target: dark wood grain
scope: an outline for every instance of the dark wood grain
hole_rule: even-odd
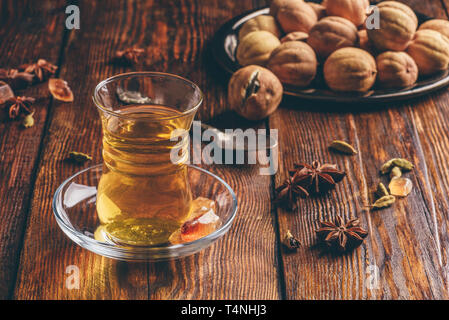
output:
[[[137,68],[171,72],[185,76],[199,84],[205,93],[205,102],[199,113],[200,118],[207,119],[227,109],[224,86],[226,80],[216,76],[214,64],[208,56],[206,44],[221,21],[250,8],[250,3],[230,4],[226,7],[221,3],[208,1],[200,5],[194,2],[180,1],[164,2],[164,6],[152,2],[108,1],[99,6],[90,0],[79,3],[84,28],[71,32],[61,68],[61,76],[71,84],[76,98],[74,104],[52,103],[52,112],[32,201],[29,226],[26,232],[15,295],[19,299],[75,298],[92,299],[118,299],[222,298],[233,299],[257,298],[276,299],[280,297],[274,224],[271,214],[270,197],[270,176],[257,176],[257,168],[210,168],[237,190],[240,206],[239,214],[231,231],[215,245],[201,253],[189,258],[163,263],[139,264],[118,263],[92,254],[74,245],[58,228],[51,213],[51,200],[54,192],[61,181],[81,168],[62,162],[69,150],[78,150],[94,155],[94,163],[100,162],[101,132],[98,115],[90,99],[91,91],[101,79],[128,70],[108,64],[114,50],[134,45],[145,47],[149,53],[145,65]],[[65,268],[70,265],[78,266],[81,273],[80,290],[66,290],[65,285]],[[91,45],[86,48],[87,40]]]
[[[448,299],[449,157],[449,94],[447,89],[417,100],[374,107],[365,105],[348,108],[342,105],[320,105],[285,97],[280,109],[265,122],[247,123],[230,112],[226,96],[227,79],[210,56],[207,43],[223,22],[247,10],[264,5],[265,1],[172,0],[168,1],[83,1],[77,2],[81,12],[81,29],[69,31],[63,27],[65,2],[0,1],[0,67],[16,65],[43,57],[60,65],[60,77],[68,81],[75,95],[75,103],[64,103],[51,100],[45,85],[30,88],[23,92],[38,97],[35,127],[25,130],[14,122],[0,123],[0,258],[0,298],[33,299],[385,299]],[[229,233],[208,249],[189,258],[157,263],[125,263],[104,258],[80,248],[67,238],[58,227],[50,210],[54,191],[64,179],[84,167],[63,161],[68,152],[74,150],[94,155],[92,163],[101,163],[101,131],[99,117],[91,101],[92,90],[99,81],[115,74],[134,70],[151,70],[175,73],[197,82],[206,95],[197,117],[220,127],[268,127],[280,130],[280,170],[274,177],[260,176],[256,166],[211,166],[207,168],[225,179],[238,194],[239,213]],[[293,213],[272,205],[274,187],[280,184],[295,162],[314,160],[337,164],[349,174],[336,189],[323,197],[300,200],[299,209]],[[320,219],[334,219],[338,213],[346,218],[359,217],[370,234],[363,245],[352,253],[341,256],[323,254],[317,244],[314,232]],[[378,168],[385,160],[397,156],[409,158],[417,167],[406,175],[413,181],[414,189],[411,195],[387,209],[373,212],[369,207],[373,200],[372,190],[379,181],[388,181],[379,175]],[[141,66],[125,67],[109,63],[115,51],[134,45],[146,48],[147,58]],[[449,0],[409,0],[404,2],[423,13],[440,18],[448,18]],[[349,141],[359,150],[359,154],[351,157],[330,152],[327,147],[334,138]],[[285,252],[279,240],[290,229],[304,244],[296,253]],[[66,287],[66,267],[76,265],[80,271],[80,288],[71,290]],[[378,289],[369,289],[366,285],[369,266],[376,266],[380,273]]]
[[[291,100],[284,103],[284,108],[270,118],[270,127],[280,129],[281,169],[275,180],[278,186],[294,162],[310,162],[315,159],[337,164],[349,173],[347,178],[330,194],[320,198],[301,200],[299,210],[294,213],[279,209],[280,234],[284,234],[289,229],[298,235],[304,244],[297,254],[283,254],[285,272],[286,296],[290,299],[438,299],[447,298],[447,264],[446,260],[447,242],[447,208],[433,189],[438,185],[440,194],[445,191],[439,179],[447,180],[447,171],[439,169],[429,155],[436,154],[442,156],[438,145],[447,141],[447,129],[442,123],[436,131],[441,135],[437,146],[435,137],[422,128],[423,122],[430,127],[435,127],[435,118],[431,118],[428,113],[446,114],[448,110],[435,110],[434,100],[444,102],[440,93],[404,104],[382,106],[360,113],[367,105],[355,106],[351,113],[337,111],[348,108],[342,105],[326,106],[326,111],[334,108],[335,112],[312,112],[314,106],[309,103]],[[346,217],[358,217],[371,234],[362,246],[353,253],[339,257],[320,253],[316,248],[314,232],[320,219],[334,219],[337,214]],[[405,199],[401,199],[391,208],[371,213],[369,206],[373,201],[372,191],[379,181],[387,182],[386,178],[380,178],[378,170],[382,163],[393,157],[406,157],[416,164],[416,169],[409,175],[415,187],[413,194]],[[356,157],[339,156],[326,150],[333,139],[347,140],[360,151]],[[446,17],[440,2],[407,1],[414,9],[435,17]],[[377,267],[380,273],[379,288],[372,290],[366,286],[367,274],[371,265]],[[299,265],[303,272],[295,272]]]
[[[50,99],[46,84],[33,87],[16,91],[15,94],[35,97],[37,100],[33,107],[35,108],[35,123],[34,127],[27,129],[22,128],[20,120],[8,121],[5,110],[1,110],[0,123],[0,201],[1,205],[0,210],[0,262],[0,300],[10,297],[14,285],[24,229],[28,214],[30,196],[35,177],[36,164],[38,159],[47,116]],[[39,58],[44,58],[53,63],[57,64],[63,37],[63,29],[57,26],[63,24],[62,1],[42,1],[40,5],[28,9],[26,1],[1,1],[0,6],[1,17],[0,22],[0,68],[16,68],[21,64],[34,62]]]
[[[91,94],[96,84],[102,79],[127,70],[109,63],[115,50],[132,45],[134,41],[140,46],[141,35],[129,19],[138,8],[134,8],[135,3],[127,1],[92,2],[92,1],[79,2],[82,26],[80,30],[72,30],[62,56],[60,76],[68,82],[72,89],[76,100],[72,103],[64,103],[54,100],[51,106],[51,115],[45,138],[32,200],[28,227],[26,232],[14,298],[22,299],[146,299],[148,293],[147,270],[146,264],[126,264],[106,259],[82,249],[66,237],[58,227],[52,213],[51,203],[54,192],[62,181],[84,167],[64,161],[70,151],[80,151],[93,156],[92,164],[101,162],[101,132],[99,116],[91,100]],[[69,290],[65,284],[67,277],[66,268],[71,265],[77,266],[80,271],[80,289]]]

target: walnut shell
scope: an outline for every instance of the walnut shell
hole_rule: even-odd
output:
[[[434,30],[439,32],[445,36],[449,39],[449,21],[441,19],[433,19],[428,21],[427,21],[420,26],[419,30],[429,29]]]
[[[376,48],[374,47],[373,43],[369,40],[366,29],[363,29],[358,31],[359,45],[360,48],[370,53],[371,55],[376,56],[377,54]]]
[[[267,31],[256,31],[248,34],[241,40],[237,48],[236,57],[239,63],[243,66],[250,65],[250,64],[265,65],[268,60],[271,53],[274,49],[280,45],[279,39],[271,33]]]
[[[330,16],[337,16],[342,17],[350,21],[358,27],[364,23],[366,19],[366,15],[367,9],[370,5],[369,0],[327,0],[325,3],[327,15]]]
[[[320,58],[327,58],[330,54],[338,49],[345,47],[351,47],[355,46],[358,40],[358,35],[356,26],[350,21],[342,17],[330,16],[322,19],[310,30],[307,42],[315,51]]]
[[[281,31],[274,17],[267,15],[260,15],[245,22],[239,31],[239,42],[248,34],[255,31],[266,31],[270,32],[278,38],[281,36]]]
[[[289,41],[305,41],[307,40],[309,35],[307,33],[299,31],[295,32],[293,32],[286,35],[282,38],[281,38],[280,42],[283,43]]]
[[[445,36],[435,30],[426,29],[417,31],[413,40],[407,50],[407,52],[415,61],[418,66],[420,76],[421,75],[430,75],[440,71],[443,71],[447,69],[449,65],[449,42]]]
[[[317,16],[315,12],[310,5],[301,0],[297,1],[288,1],[284,3],[278,9],[276,17],[284,32],[287,33],[298,31],[300,31],[308,33],[311,28],[316,24],[318,20]]]
[[[332,90],[342,92],[365,92],[371,89],[375,82],[377,71],[375,59],[367,52],[358,48],[343,48],[332,53],[326,61],[324,67],[324,77],[327,84]]]
[[[324,5],[312,2],[307,2],[308,6],[309,4],[315,12],[317,16],[318,20],[319,20],[325,17],[326,15],[326,8]]]
[[[391,88],[401,88],[408,87],[416,83],[418,76],[418,68],[413,58],[404,52],[396,52],[388,51],[379,55],[376,59],[378,74],[378,83],[384,87]]]
[[[384,1],[377,5],[380,17],[380,29],[367,29],[368,36],[371,41],[378,50],[383,51],[391,50],[392,51],[404,51],[408,46],[413,38],[418,25],[418,21],[416,16],[412,9],[402,3],[394,1]]]
[[[284,6],[286,3],[291,2],[295,2],[299,0],[271,0],[269,14],[273,16],[274,17],[276,17],[280,7]]]
[[[273,51],[268,62],[267,66],[280,80],[283,83],[289,84],[302,87],[306,87],[312,82],[316,75],[317,69],[317,61],[316,56],[312,48],[306,43],[298,41],[289,41],[282,44]]]
[[[277,108],[282,100],[283,90],[282,84],[276,76],[268,69],[255,65],[251,65],[240,69],[233,74],[228,85],[228,100],[232,109],[244,118],[255,121],[263,119],[273,113]]]

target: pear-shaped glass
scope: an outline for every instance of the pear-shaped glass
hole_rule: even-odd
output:
[[[131,245],[156,245],[166,242],[170,236],[188,216],[193,200],[188,180],[186,163],[189,157],[189,131],[196,112],[202,102],[202,93],[195,84],[181,77],[169,74],[152,72],[138,72],[119,75],[103,81],[96,87],[93,99],[99,111],[102,122],[103,138],[103,172],[98,186],[97,201],[97,210],[99,219],[104,228],[104,235],[116,243]]]

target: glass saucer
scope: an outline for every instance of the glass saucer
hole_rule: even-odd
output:
[[[234,192],[227,183],[217,176],[204,169],[194,166],[189,166],[188,174],[192,192],[194,198],[202,196],[216,201],[217,209],[216,214],[220,217],[221,223],[220,227],[209,235],[195,241],[174,245],[148,246],[121,246],[113,243],[97,241],[93,236],[99,225],[96,209],[96,201],[97,187],[102,171],[102,164],[84,169],[66,180],[58,187],[53,199],[53,211],[58,225],[69,238],[82,247],[95,253],[109,258],[128,261],[151,261],[172,259],[190,255],[206,248],[226,233],[231,226],[237,211],[237,200]]]

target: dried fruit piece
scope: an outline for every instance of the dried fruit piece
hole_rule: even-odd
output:
[[[80,152],[71,151],[69,154],[69,158],[68,159],[77,163],[85,163],[83,162],[88,161],[92,160],[92,157],[84,153]]]
[[[387,189],[384,184],[380,182],[377,187],[376,191],[376,195],[380,198],[390,195]]]
[[[318,62],[317,61],[316,56],[312,48],[307,43],[296,41],[290,41],[282,44],[272,51],[267,66],[280,80],[283,83],[301,87],[306,87],[312,82],[316,75]]]
[[[370,5],[369,0],[330,0],[325,2],[327,15],[332,16],[338,16],[347,19],[353,23],[357,26],[361,25],[365,22],[367,9]]]
[[[406,5],[396,1],[383,1],[376,5],[379,13],[380,23],[380,28],[371,28],[366,30],[369,38],[378,50],[383,51],[389,50],[394,51],[404,51],[408,46],[413,38],[418,25],[418,20],[412,9]]]
[[[301,246],[301,242],[291,234],[290,230],[288,230],[284,239],[283,245],[284,244],[289,250],[293,250],[292,251],[297,249]]]
[[[411,45],[407,48],[407,52],[414,60],[418,67],[420,75],[431,75],[438,72],[447,70],[449,65],[449,43],[448,39],[440,33],[433,30],[425,29],[417,31]]]
[[[228,100],[232,109],[245,118],[251,120],[259,120],[264,118],[273,113],[279,105],[282,99],[283,89],[282,85],[278,78],[269,70],[259,66],[251,65],[240,69],[232,76],[228,85]]]
[[[390,176],[392,178],[397,177],[401,177],[402,175],[402,171],[400,167],[395,166],[391,169]]]
[[[296,32],[292,32],[284,36],[280,41],[282,43],[290,41],[305,41],[307,40],[309,35],[306,33],[304,32],[298,31]]]
[[[274,17],[267,15],[260,15],[245,22],[239,31],[239,42],[248,34],[252,32],[259,31],[267,31],[271,33],[278,38],[282,35],[281,31]]]
[[[388,88],[401,88],[408,87],[416,83],[418,76],[418,67],[415,61],[406,52],[395,52],[389,51],[381,54],[376,58],[378,74],[378,80],[381,85]]]
[[[355,48],[343,48],[332,53],[326,61],[324,67],[324,76],[327,84],[333,91],[348,92],[367,92],[374,84],[376,79],[377,71],[375,59],[367,52],[361,49]]]
[[[66,102],[71,102],[75,99],[72,92],[66,81],[65,81],[61,79],[50,78],[48,83],[48,87],[50,92],[55,99]]]
[[[237,48],[236,57],[240,65],[245,66],[254,64],[255,65],[265,65],[269,58],[271,53],[274,49],[280,45],[279,39],[271,33],[267,31],[256,31],[248,34],[241,40]]]
[[[354,155],[358,153],[357,152],[355,148],[347,142],[339,140],[334,140],[329,147],[329,148],[334,150],[340,152],[350,155]]]
[[[378,199],[372,206],[375,209],[380,209],[389,207],[394,203],[396,199],[394,195],[386,195],[388,196],[384,196]]]
[[[389,185],[390,193],[395,196],[402,197],[408,196],[412,190],[413,188],[413,184],[411,180],[407,178],[399,177],[394,177],[391,181]]]
[[[314,9],[308,4],[303,1],[290,0],[285,2],[281,4],[277,11],[276,17],[278,21],[285,33],[300,31],[308,33],[313,26],[318,20],[317,15]]]
[[[356,26],[350,21],[344,18],[332,16],[330,17],[326,17],[322,19],[310,30],[307,42],[315,51],[318,57],[322,59],[326,58],[335,51],[341,48],[348,47],[354,47],[358,41],[358,34]]]

